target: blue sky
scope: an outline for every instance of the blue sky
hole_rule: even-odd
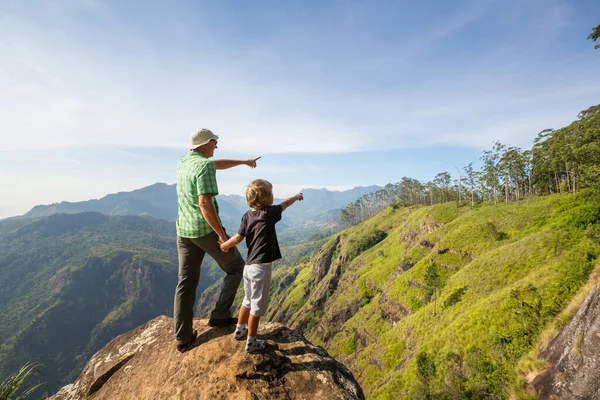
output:
[[[216,158],[262,157],[256,170],[240,167],[218,174],[222,193],[241,194],[244,184],[258,176],[273,181],[277,196],[288,196],[303,187],[349,188],[358,185],[385,184],[409,176],[425,181],[442,171],[456,172],[455,168],[475,161],[496,140],[528,149],[539,130],[567,125],[581,110],[600,102],[600,53],[586,37],[600,21],[600,2],[559,0],[392,1],[292,0],[270,1],[117,1],[93,0],[32,1],[0,0],[0,138],[0,218],[23,213],[36,204],[84,200],[123,190],[130,190],[157,182],[174,183],[177,159],[185,153],[190,133],[197,127],[208,127],[220,136]]]

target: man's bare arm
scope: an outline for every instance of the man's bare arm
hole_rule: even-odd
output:
[[[280,204],[282,208],[282,211],[285,211],[286,207],[287,208],[299,200],[302,201],[303,199],[303,194],[301,193],[297,194],[297,195],[286,199]]]
[[[227,241],[224,231],[222,227],[212,200],[214,194],[203,194],[199,196],[199,203],[200,209],[204,218],[218,236],[220,241],[224,242]]]
[[[244,237],[238,234],[236,234],[225,242],[220,244],[221,251],[226,252],[231,248],[235,246],[236,246],[243,241]]]
[[[261,158],[260,155],[259,157],[252,159],[237,160],[227,159],[218,159],[211,161],[214,163],[216,170],[221,170],[230,168],[241,165],[246,165],[253,169],[257,167],[256,161]]]

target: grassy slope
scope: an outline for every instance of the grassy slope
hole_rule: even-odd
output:
[[[326,243],[313,261],[301,267],[294,282],[274,296],[271,317],[304,328],[309,339],[324,346],[351,369],[370,398],[507,398],[516,379],[515,366],[534,345],[541,332],[551,324],[586,281],[596,262],[599,248],[597,233],[600,222],[600,202],[588,194],[540,197],[516,204],[457,208],[454,203],[405,209],[389,208],[373,218],[343,232]],[[435,315],[427,291],[426,270],[433,261],[436,265],[442,286]],[[320,256],[328,252],[333,256],[327,275],[315,282],[311,280]],[[377,229],[388,235],[379,243],[360,253]]]

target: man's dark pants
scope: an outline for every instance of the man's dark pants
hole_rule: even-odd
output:
[[[205,254],[212,257],[226,274],[223,281],[223,286],[218,300],[214,309],[211,314],[211,319],[222,319],[231,318],[231,308],[243,275],[244,262],[238,250],[234,247],[227,252],[222,252],[218,243],[218,237],[215,232],[199,238],[187,238],[177,237],[177,242],[179,265],[178,284],[176,288],[174,302],[174,312],[175,332],[177,344],[187,344],[191,340],[193,329],[192,324],[196,291],[200,278],[201,264]]]

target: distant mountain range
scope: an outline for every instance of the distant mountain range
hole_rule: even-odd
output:
[[[174,221],[177,216],[177,197],[175,184],[157,183],[146,187],[128,192],[121,192],[108,195],[100,199],[77,202],[62,202],[49,205],[39,205],[32,208],[24,217],[41,217],[59,213],[71,214],[85,212],[98,212],[109,216],[128,215],[148,216],[159,219]],[[339,215],[339,210],[363,195],[381,189],[381,186],[366,186],[343,191],[333,191],[325,189],[303,189],[305,201],[297,203],[286,211],[285,216],[279,227],[279,232],[282,243],[297,242],[312,234],[329,233],[339,230],[341,226]],[[218,195],[218,200],[220,211],[220,216],[223,224],[230,233],[236,231],[241,217],[248,208],[244,197],[236,195]],[[281,200],[276,198],[276,203]]]
[[[177,197],[175,184],[156,183],[146,187],[128,192],[121,192],[107,195],[99,199],[76,202],[69,202],[65,201],[49,205],[37,205],[23,216],[27,217],[39,217],[59,213],[77,213],[91,211],[97,212],[107,215],[138,215],[167,220],[175,220],[177,216]],[[286,214],[290,219],[307,219],[326,213],[334,209],[339,209],[344,207],[366,193],[374,192],[382,187],[375,186],[357,187],[343,191],[333,191],[326,189],[302,189],[306,201],[297,203]],[[245,200],[242,196],[234,195],[219,195],[217,198],[219,203],[220,211],[223,215],[237,214],[242,215],[248,208]]]

